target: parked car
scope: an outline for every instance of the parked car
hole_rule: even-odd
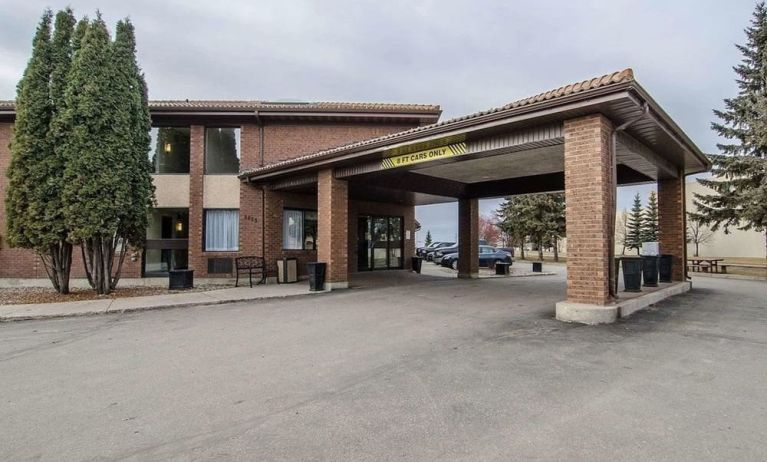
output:
[[[434,242],[430,244],[431,245],[416,248],[416,255],[420,257],[425,258],[427,253],[436,249],[440,247],[445,246],[453,245],[455,243],[445,242]]]
[[[482,245],[479,249],[479,267],[494,267],[495,264],[500,262],[511,263],[513,262],[512,256],[510,252],[504,251],[490,246]],[[441,265],[447,267],[458,270],[458,262],[459,256],[458,252],[443,255],[440,262]]]
[[[458,251],[458,243],[448,243],[448,244],[430,251],[427,253],[426,258],[427,261],[432,261],[439,264],[443,255],[450,253],[454,253]],[[483,239],[479,240],[479,245],[487,245],[486,241]]]
[[[458,244],[454,244],[448,246],[440,247],[429,252],[428,252],[426,257],[427,261],[432,261],[438,264],[442,261],[441,260],[444,255],[454,253],[458,251]]]

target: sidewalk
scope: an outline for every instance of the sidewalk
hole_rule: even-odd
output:
[[[112,313],[120,313],[145,310],[222,304],[273,298],[279,298],[303,295],[318,294],[323,292],[310,292],[306,280],[293,284],[269,284],[250,287],[227,288],[200,292],[179,293],[162,295],[119,298],[115,299],[107,298],[99,300],[90,300],[55,303],[6,305],[0,305],[0,322],[79,316]]]

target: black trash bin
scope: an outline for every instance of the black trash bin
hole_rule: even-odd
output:
[[[411,258],[412,271],[413,271],[419,274],[421,273],[422,262],[423,258],[416,256],[412,257]]]
[[[651,287],[656,287],[658,283],[658,263],[659,259],[657,255],[646,255],[642,257],[643,259],[643,263],[642,270],[644,282],[644,286]]]
[[[532,271],[535,272],[542,272],[542,262],[533,262],[532,265]]]
[[[326,263],[322,262],[312,262],[307,264],[309,279],[310,291],[323,291],[325,283]]]
[[[180,290],[193,288],[193,276],[194,270],[184,269],[175,269],[169,271],[169,290]]]
[[[621,261],[623,271],[624,287],[624,291],[629,292],[641,292],[643,259],[639,257],[622,257],[620,261]]]
[[[511,263],[505,262],[497,262],[496,261],[495,266],[496,275],[509,275],[510,273],[510,269]]]
[[[659,282],[664,283],[668,283],[672,282],[672,255],[666,254],[660,255],[659,264],[659,274],[658,278]]]

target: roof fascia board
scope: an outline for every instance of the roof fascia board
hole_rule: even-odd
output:
[[[520,108],[512,108],[466,120],[460,120],[455,123],[438,126],[426,131],[409,134],[399,141],[392,144],[386,144],[392,141],[386,140],[370,145],[361,146],[357,149],[351,149],[349,153],[340,156],[320,157],[302,162],[298,162],[283,169],[268,170],[261,174],[243,174],[240,178],[252,181],[258,181],[278,175],[285,175],[309,168],[320,168],[330,163],[361,157],[383,150],[402,148],[411,144],[415,141],[419,143],[431,141],[441,138],[464,134],[474,131],[483,130],[507,124],[522,122],[538,117],[546,116],[630,97],[626,91],[619,91],[613,86],[609,91],[597,96],[590,92],[585,99],[583,94],[576,94],[580,98],[566,97],[555,100],[556,104],[545,104],[541,103]],[[570,99],[569,103],[561,100],[566,98]]]

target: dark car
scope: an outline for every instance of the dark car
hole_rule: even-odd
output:
[[[458,245],[454,243],[455,244],[448,245],[441,247],[435,249],[428,252],[426,256],[427,261],[432,261],[436,263],[440,263],[441,259],[444,255],[454,253],[458,251]]]
[[[479,247],[479,267],[494,267],[496,263],[503,262],[512,264],[513,260],[510,252],[505,251],[489,246],[483,245]],[[454,269],[458,269],[458,262],[459,254],[457,252],[443,255],[440,262],[440,265]]]
[[[430,244],[431,245],[416,248],[416,255],[420,257],[425,258],[427,253],[436,249],[440,247],[445,246],[453,245],[454,243],[437,241]]]

